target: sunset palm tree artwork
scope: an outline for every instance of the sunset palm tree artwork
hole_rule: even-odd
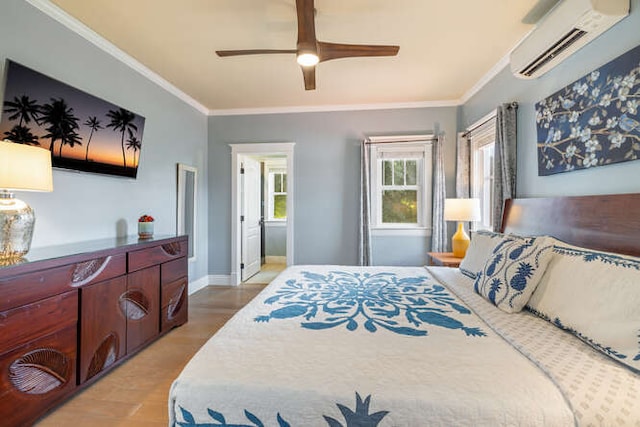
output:
[[[145,118],[131,111],[86,93],[7,59],[6,81],[0,126],[0,137],[16,143],[40,146],[50,151],[53,167],[136,178],[140,157]]]

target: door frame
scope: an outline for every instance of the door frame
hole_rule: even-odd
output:
[[[232,152],[232,172],[231,193],[232,199],[231,208],[231,265],[230,284],[237,287],[241,282],[240,266],[241,260],[241,227],[240,223],[241,201],[241,184],[240,173],[242,157],[248,156],[280,155],[286,157],[287,171],[287,198],[286,263],[288,267],[294,264],[294,157],[294,149],[295,143],[263,143],[229,144]]]

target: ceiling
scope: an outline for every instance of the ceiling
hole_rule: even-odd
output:
[[[397,44],[401,49],[396,57],[340,59],[319,64],[317,68],[317,90],[305,92],[301,70],[293,55],[258,55],[222,58],[215,55],[214,50],[266,48],[277,49],[295,49],[297,36],[295,0],[50,0],[56,5],[131,56],[209,110],[309,108],[379,104],[456,103],[468,95],[494,66],[499,63],[532,27],[530,16],[541,0],[315,0],[317,39],[330,42],[365,44]]]

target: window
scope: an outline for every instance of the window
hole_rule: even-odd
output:
[[[480,199],[481,213],[481,221],[472,223],[474,230],[492,229],[493,204],[494,160],[495,136],[495,119],[490,119],[472,130],[470,134],[471,174],[471,197]]]
[[[270,190],[269,193],[270,205],[274,209],[270,211],[271,219],[277,219],[286,220],[286,201],[287,197],[286,188],[286,184],[287,174],[282,172],[280,173],[269,173]]]
[[[287,198],[287,174],[284,165],[269,162],[265,162],[266,175],[267,179],[266,206],[265,206],[267,221],[285,221],[287,218],[286,206]]]
[[[372,225],[374,229],[402,229],[425,230],[431,227],[431,173],[432,169],[431,150],[431,142],[422,140],[418,142],[396,143],[379,143],[371,146],[371,193]]]

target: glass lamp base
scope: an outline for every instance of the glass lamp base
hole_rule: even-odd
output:
[[[29,251],[32,239],[35,220],[35,215],[33,209],[23,201],[10,197],[0,197],[0,260],[4,260],[20,258]]]

